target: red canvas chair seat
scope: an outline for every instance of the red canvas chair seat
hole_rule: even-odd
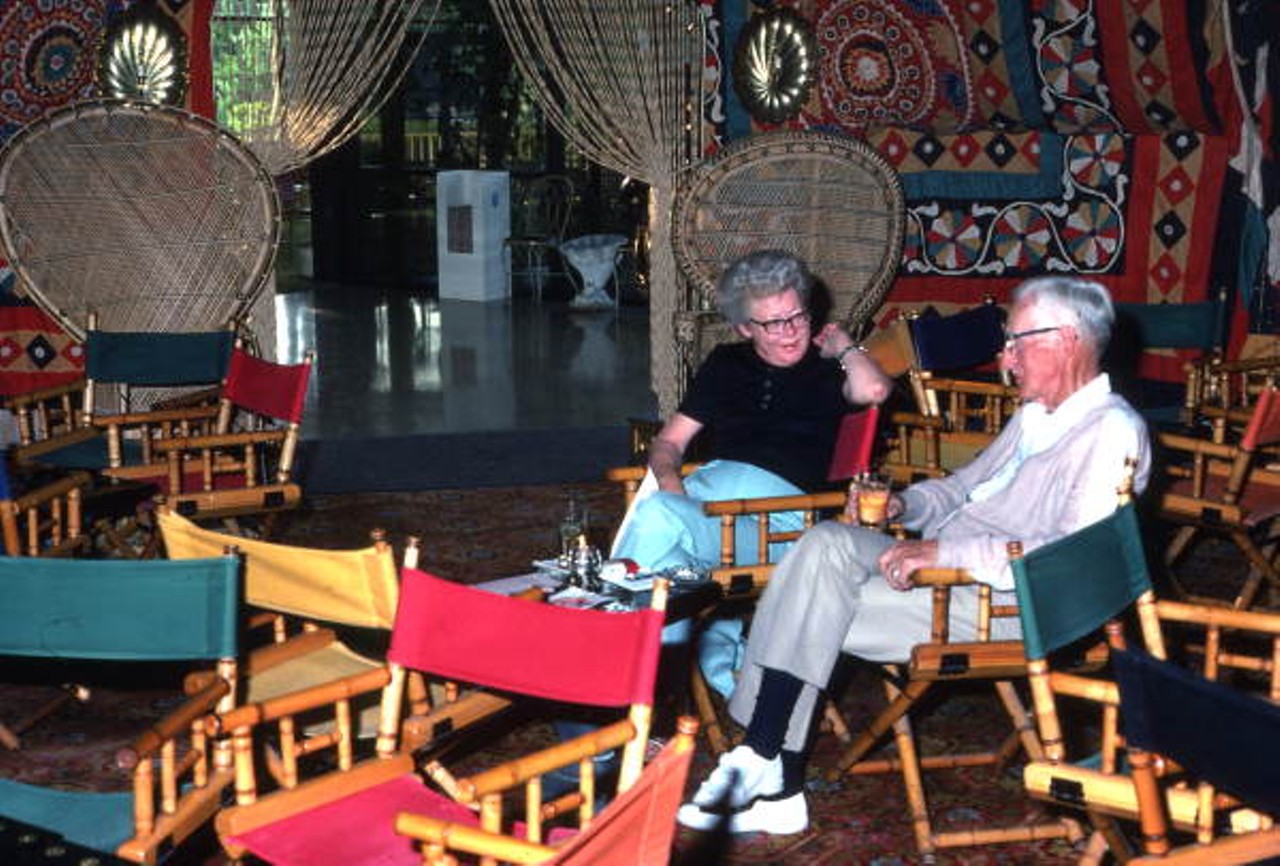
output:
[[[405,811],[478,827],[478,818],[471,810],[424,786],[417,777],[409,773],[267,826],[225,840],[252,850],[256,857],[279,866],[311,866],[322,863],[364,864],[375,863],[381,866],[420,866],[422,861],[413,840],[394,832],[394,819],[398,812]]]

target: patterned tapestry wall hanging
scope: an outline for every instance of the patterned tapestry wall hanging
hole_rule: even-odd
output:
[[[1199,301],[1236,288],[1236,281],[1211,269],[1219,232],[1235,137],[1229,134],[1236,107],[1221,4],[1190,0],[1116,0],[1102,4],[1051,0],[781,0],[769,6],[790,9],[812,23],[818,47],[819,80],[797,117],[781,126],[837,131],[871,141],[902,175],[909,206],[908,233],[901,270],[881,319],[926,301],[969,304],[989,294],[1001,299],[1014,284],[1036,273],[1073,272],[1096,276],[1122,301]],[[776,127],[753,119],[730,85],[724,88],[727,139]],[[725,43],[732,46],[761,7],[746,0],[723,0],[720,7]],[[1148,358],[1147,372],[1180,375],[1176,358]]]
[[[183,107],[207,117],[212,115],[211,65],[208,41],[208,23],[213,0],[52,0],[40,3],[13,0],[0,4],[0,143],[24,125],[69,102],[96,97],[100,92],[98,82],[99,58],[107,30],[118,17],[126,15],[133,7],[144,6],[154,15],[169,19],[185,39],[187,89]]]

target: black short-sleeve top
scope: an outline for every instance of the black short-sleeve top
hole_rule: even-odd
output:
[[[836,362],[823,358],[812,345],[801,361],[791,367],[775,367],[762,360],[750,342],[718,345],[700,367],[678,411],[702,424],[711,438],[711,457],[741,461],[767,469],[805,490],[825,488],[828,467],[841,417],[851,409],[843,396],[844,373]]]

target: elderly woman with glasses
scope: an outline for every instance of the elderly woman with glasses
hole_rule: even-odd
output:
[[[814,334],[810,298],[813,279],[803,264],[792,255],[777,250],[751,253],[728,267],[716,285],[717,309],[745,341],[717,346],[700,367],[680,405],[649,445],[652,496],[640,497],[614,543],[613,556],[631,558],[647,570],[678,566],[707,567],[719,562],[718,523],[702,514],[702,501],[806,493],[824,485],[841,417],[855,404],[880,403],[890,394],[891,381],[839,325],[827,324]],[[703,431],[710,436],[711,461],[684,479],[680,467],[690,442]],[[745,539],[739,546],[742,562],[755,562],[754,547]]]

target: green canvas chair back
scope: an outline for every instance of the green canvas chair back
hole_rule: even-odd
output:
[[[1072,534],[1038,548],[1011,562],[1018,598],[1026,658],[1039,659],[1095,631],[1132,604],[1152,586],[1147,566],[1134,504],[1124,505],[1111,515]]]
[[[237,651],[240,561],[233,555],[180,561],[75,560],[0,556],[0,655],[107,660],[212,660],[235,657]]]
[[[119,332],[92,330],[88,332],[85,344],[86,376],[92,380],[105,383],[121,383],[141,387],[173,387],[191,385],[212,385],[221,382],[226,375],[234,341],[234,332],[224,329],[210,332]]]

